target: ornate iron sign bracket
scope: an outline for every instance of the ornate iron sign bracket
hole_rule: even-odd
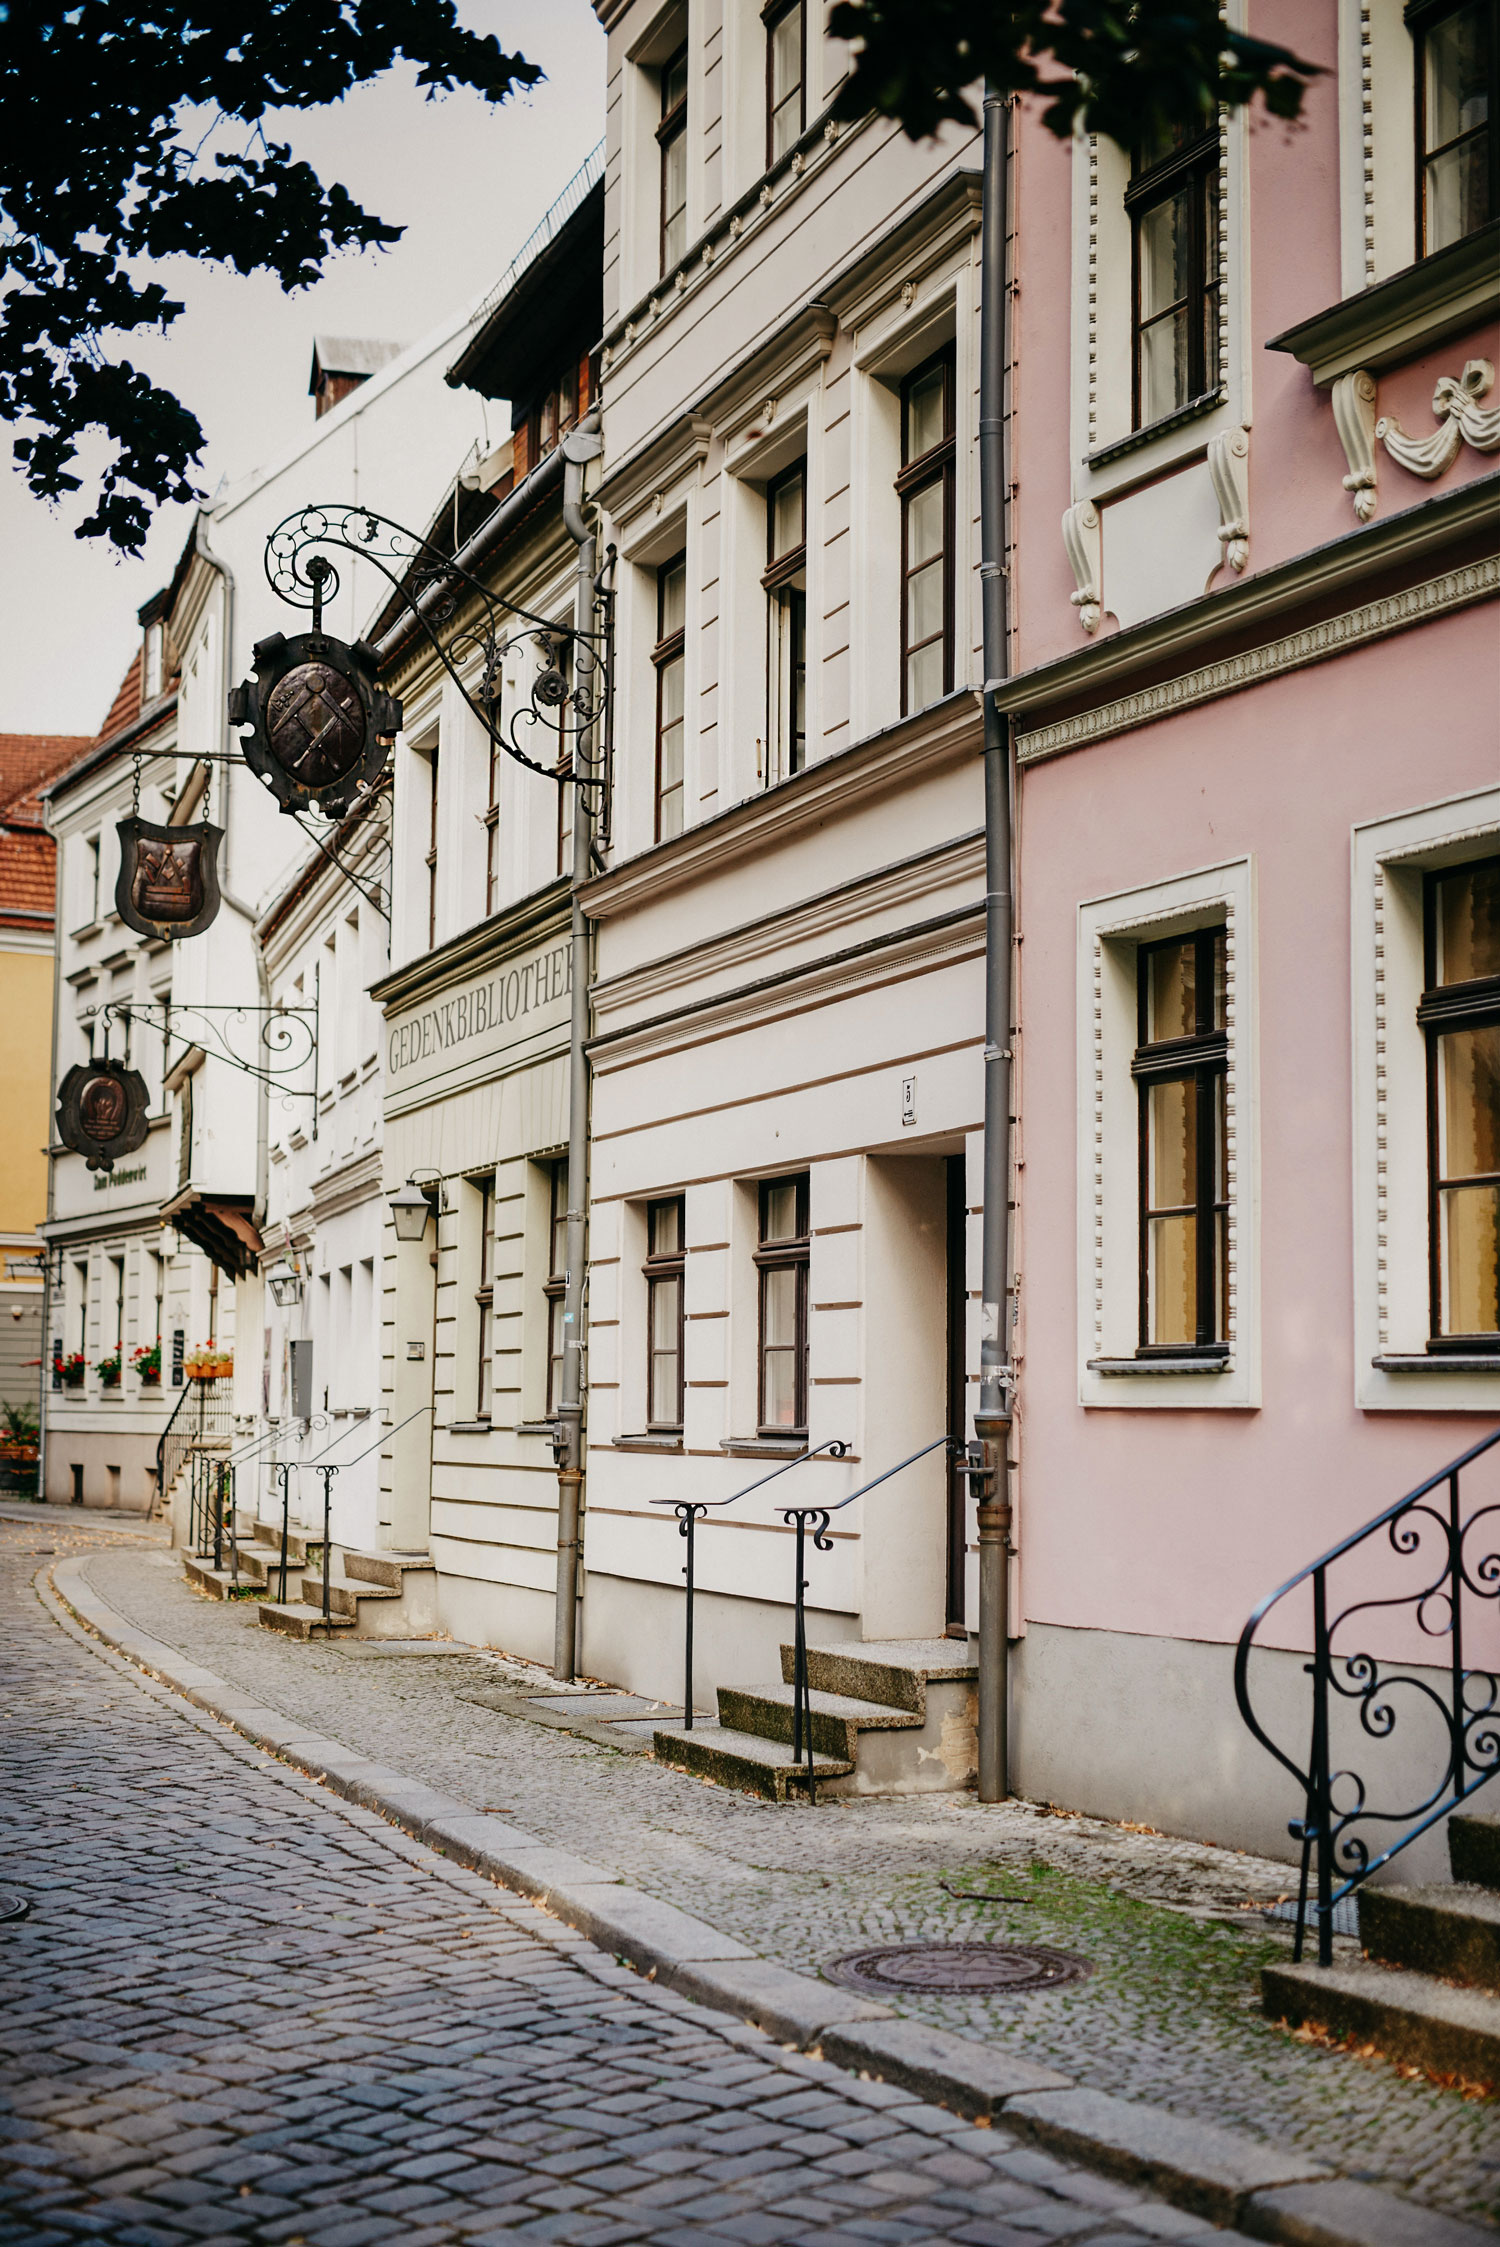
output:
[[[309,610],[319,634],[323,604],[339,590],[339,570],[325,549],[367,561],[385,578],[421,630],[494,746],[531,771],[560,784],[598,790],[604,784],[604,756],[585,754],[581,739],[608,704],[611,653],[608,594],[597,591],[592,624],[561,626],[497,595],[453,557],[403,526],[367,507],[312,504],[287,517],[267,538],[263,565],[272,590],[291,607]],[[535,649],[536,669],[513,711],[502,709],[502,673],[506,654],[525,641]],[[525,752],[521,740],[558,744],[545,762]],[[460,619],[464,619],[446,642],[439,628]]]
[[[219,1004],[186,1004],[161,1000],[107,1002],[94,1018],[107,1031],[113,1022],[137,1023],[144,1031],[161,1032],[181,1046],[183,1055],[197,1045],[208,1057],[252,1077],[288,1098],[316,1099],[316,1089],[296,1086],[286,1081],[301,1072],[313,1058],[316,1045],[316,1009]],[[232,1033],[258,1021],[258,1037],[250,1042],[264,1048],[268,1059],[256,1062],[236,1049]]]

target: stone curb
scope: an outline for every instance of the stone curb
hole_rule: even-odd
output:
[[[1163,2200],[1252,2237],[1293,2247],[1494,2247],[1497,2234],[1335,2174],[1316,2159],[1283,2155],[1262,2141],[1156,2107],[1089,2090],[1061,2075],[967,2038],[897,2015],[884,2006],[760,1958],[735,1938],[522,1829],[299,1727],[127,1621],[83,1580],[83,1554],[59,1561],[47,1574],[55,1598],[85,1628],[146,1672],[263,1748],[476,1873],[531,1899],[596,1945],[680,1996],[746,2020],[781,2041],[981,2122],[997,2117],[1037,2143],[1155,2193]]]

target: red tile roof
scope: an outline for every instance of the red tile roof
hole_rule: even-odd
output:
[[[38,833],[0,830],[0,927],[17,927],[50,934],[55,910],[55,845],[51,837]]]
[[[41,829],[42,817],[38,791],[48,781],[67,769],[91,744],[92,737],[18,734],[0,734],[0,828],[17,827]]]
[[[100,730],[99,740],[106,740],[134,719],[142,709],[142,679],[143,663],[142,650],[138,647]]]

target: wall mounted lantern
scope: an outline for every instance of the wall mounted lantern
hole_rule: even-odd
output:
[[[432,1208],[428,1193],[409,1177],[405,1183],[388,1197],[394,1226],[398,1242],[419,1243],[424,1237]]]
[[[296,1267],[283,1256],[277,1263],[270,1267],[265,1276],[274,1301],[279,1308],[295,1307],[302,1299],[302,1278]]]

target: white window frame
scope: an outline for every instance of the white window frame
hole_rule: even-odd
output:
[[[1338,30],[1339,146],[1341,277],[1343,294],[1349,297],[1417,261],[1416,230],[1414,39],[1404,19],[1402,0],[1340,0]]]
[[[1500,1412],[1500,1372],[1473,1372],[1429,1352],[1427,1078],[1426,1040],[1415,1016],[1424,983],[1423,874],[1485,853],[1500,841],[1499,788],[1468,794],[1354,828],[1352,881],[1354,1297],[1355,1400],[1361,1410]]]
[[[1261,1403],[1257,1012],[1255,980],[1255,861],[1245,858],[1081,904],[1078,910],[1077,1013],[1078,1156],[1077,1205],[1079,1403],[1092,1408],[1253,1409]],[[1190,1372],[1162,1370],[1162,1360],[1136,1359],[1139,1336],[1139,1104],[1130,1064],[1137,1042],[1137,952],[1140,944],[1220,923],[1226,925],[1226,963],[1229,1358],[1222,1367]]]

